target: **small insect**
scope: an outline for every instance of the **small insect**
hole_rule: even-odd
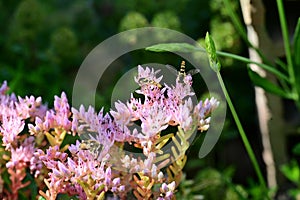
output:
[[[79,148],[83,150],[89,150],[95,158],[98,158],[103,148],[103,145],[98,142],[98,141],[90,139],[86,140],[83,140],[80,145]]]
[[[152,80],[150,80],[149,83],[150,84],[154,85],[159,88],[163,87],[162,86],[161,84]]]
[[[134,105],[132,105],[132,110],[135,111],[137,110],[137,107]]]
[[[186,75],[191,75],[191,76],[196,74],[199,73],[200,73],[200,69],[194,69],[190,70],[187,72],[186,73],[185,61],[182,61],[181,64],[180,69],[179,71],[175,70],[173,66],[169,65],[166,65],[166,66],[170,71],[174,73],[178,73],[177,78],[177,80],[184,80],[182,79],[186,77]]]
[[[178,75],[185,76],[186,76],[185,69],[185,61],[182,61],[181,63],[180,70]]]
[[[155,80],[150,80],[145,78],[140,80],[139,79],[139,83],[143,86],[144,85],[153,85],[159,88],[163,87],[162,86],[160,83],[153,81]]]

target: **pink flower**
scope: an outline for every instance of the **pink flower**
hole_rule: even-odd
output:
[[[70,118],[71,114],[70,109],[66,95],[63,91],[60,97],[55,96],[54,105],[54,110],[49,110],[47,111],[45,116],[43,117],[36,117],[35,126],[34,126],[30,124],[28,126],[31,134],[35,134],[41,131],[49,131],[52,127],[52,129],[56,128],[66,130],[64,131],[70,132],[72,124],[72,123],[69,118]],[[56,133],[59,134],[61,133]]]
[[[120,102],[115,102],[115,107],[117,111],[115,111],[111,110],[110,113],[114,118],[115,122],[120,126],[126,126],[130,123],[132,116],[131,112],[130,111],[127,106],[123,103],[119,101]]]
[[[142,110],[141,111],[141,117],[140,119],[142,123],[141,125],[142,129],[142,134],[144,135],[140,136],[146,140],[151,138],[160,132],[168,127],[168,122],[170,121],[171,117],[171,116],[168,109],[161,103],[163,102],[154,102],[153,104],[149,104],[146,102],[143,106]]]
[[[209,114],[218,106],[218,102],[214,99],[206,100],[203,105],[202,100],[197,106],[193,105],[191,98],[186,98],[195,95],[191,88],[192,82],[192,77],[188,75],[176,78],[176,85],[171,87],[165,84],[164,88],[159,87],[157,83],[158,83],[162,80],[162,76],[158,78],[156,77],[159,71],[160,70],[155,71],[147,67],[145,69],[140,66],[138,68],[138,74],[135,78],[135,80],[141,87],[142,89],[135,91],[145,96],[144,102],[142,103],[141,99],[135,99],[131,93],[131,99],[125,104],[121,102],[115,102],[116,111],[112,111],[110,112],[118,126],[124,131],[127,139],[132,139],[135,141],[141,142],[154,139],[160,132],[164,130],[170,125],[180,125],[184,131],[189,131],[197,125],[199,130],[203,131],[208,129],[210,121]],[[141,133],[137,134],[138,139],[129,137],[135,135],[126,128],[132,125],[131,121],[141,120]],[[144,148],[144,153],[148,152],[148,150]],[[196,119],[197,123],[193,123]]]
[[[42,98],[40,97],[36,98],[33,96],[27,97],[27,96],[24,98],[18,97],[18,102],[15,103],[15,108],[20,116],[24,119],[31,118],[31,120],[34,120],[36,116],[37,117],[42,118],[45,116],[47,110],[47,106],[42,104]]]
[[[175,122],[179,124],[183,129],[185,131],[187,131],[191,129],[193,125],[193,121],[192,112],[193,107],[191,98],[187,99],[189,100],[184,101],[184,103],[179,105],[177,109],[174,113],[174,118]]]
[[[6,163],[6,167],[9,168],[19,168],[17,169],[29,167],[32,173],[35,172],[35,178],[39,174],[42,167],[40,160],[36,158],[35,154],[36,150],[34,141],[34,137],[29,137],[24,140],[24,141],[20,146],[15,149],[16,148],[11,148],[11,156],[10,161]]]
[[[84,200],[88,199],[87,198],[87,197],[82,187],[78,184],[69,184],[65,186],[65,190],[66,192],[69,196],[73,196],[77,195],[79,199]]]
[[[6,150],[10,148],[11,148],[12,144],[15,144],[17,141],[18,135],[23,131],[25,124],[23,119],[18,116],[15,110],[8,108],[7,107],[6,112],[3,112],[5,110],[2,110],[2,119],[2,123],[0,127],[0,131],[3,136],[3,145],[6,146]]]
[[[218,107],[219,103],[213,96],[211,99],[207,99],[203,102],[201,101],[195,106],[194,110],[194,114],[196,117],[198,124],[198,130],[202,131],[206,131],[209,127],[210,121],[210,114]]]
[[[194,105],[192,101],[192,77],[188,75],[178,75],[175,86],[161,85],[162,76],[158,77],[159,70],[139,67],[135,80],[141,88],[135,92],[144,95],[136,99],[132,93],[131,98],[128,102],[115,102],[115,109],[105,114],[103,108],[98,112],[91,106],[86,109],[82,105],[78,110],[70,107],[65,93],[63,91],[60,97],[55,96],[53,109],[48,109],[42,102],[41,96],[36,98],[32,96],[23,98],[5,94],[8,89],[6,81],[0,88],[0,135],[6,150],[10,151],[6,165],[9,174],[13,177],[18,171],[23,173],[19,179],[15,178],[15,186],[21,184],[28,168],[37,179],[43,166],[48,169],[48,173],[44,180],[48,190],[42,196],[51,199],[55,199],[59,193],[65,193],[71,195],[76,195],[81,199],[96,199],[100,193],[109,191],[123,199],[133,186],[132,181],[149,181],[153,184],[162,184],[159,190],[152,193],[153,198],[166,199],[174,198],[176,183],[162,183],[168,179],[168,174],[164,174],[160,171],[172,160],[176,153],[172,152],[164,157],[157,154],[167,153],[163,148],[170,136],[164,134],[166,129],[170,126],[181,126],[180,134],[189,134],[191,130],[206,131],[209,127],[211,114],[217,107],[219,103],[215,98],[207,99]],[[35,138],[24,132],[25,122],[29,122],[28,127],[31,134],[38,136],[45,134],[51,146],[45,151],[35,147]],[[66,132],[75,134],[76,133],[81,137],[82,141],[76,141],[75,145],[70,145],[66,154],[60,146]],[[126,154],[123,150],[127,150],[127,145],[132,145],[143,150],[137,158],[132,154]],[[139,173],[141,180],[136,180],[135,173]],[[142,129],[136,128],[139,123]],[[18,195],[17,189],[14,194]],[[161,141],[157,140],[162,136]],[[185,143],[182,138],[181,143]]]
[[[41,159],[45,165],[50,171],[48,181],[50,186],[49,190],[50,192],[51,188],[62,193],[70,193],[75,194],[75,192],[71,186],[72,185],[80,185],[81,187],[88,187],[89,190],[92,191],[96,190],[100,186],[104,185],[105,191],[107,191],[114,187],[121,188],[121,184],[119,179],[114,179],[112,169],[108,166],[106,162],[107,158],[101,159],[103,160],[95,159],[88,150],[84,150],[80,148],[80,143],[76,141],[76,145],[71,145],[69,149],[71,153],[71,156],[67,158],[65,157],[65,153],[55,152],[57,150],[57,147],[48,149],[46,154],[40,151],[39,153]],[[82,189],[80,189],[78,195],[84,196],[82,193]],[[81,185],[83,183],[89,184],[87,186]]]
[[[111,119],[109,115],[107,115],[103,116],[103,109],[97,114],[94,109],[90,106],[86,112],[84,106],[80,106],[80,107],[79,111],[74,108],[72,108],[73,115],[72,128],[73,131],[78,133],[81,137],[85,138],[85,140],[90,140],[88,139],[94,140],[100,144],[103,145],[103,151],[108,151],[108,150],[113,144],[115,137],[117,131],[117,127]]]
[[[5,95],[5,94],[9,89],[8,84],[7,86],[7,81],[4,81],[0,88],[0,95]]]
[[[182,102],[185,98],[189,96],[193,96],[195,94],[192,90],[190,82],[189,84],[188,84],[182,81],[179,81],[177,78],[176,83],[176,85],[171,87],[167,86],[167,94],[170,100],[174,102],[172,103],[176,105],[183,103]],[[190,80],[186,78],[185,78],[183,79],[188,81]],[[185,77],[190,77],[190,75],[189,75]]]
[[[49,147],[46,151],[46,153],[45,153],[41,150],[39,148],[35,154],[35,155],[40,158],[40,159],[44,164],[47,168],[51,169],[57,165],[57,160],[61,161],[65,161],[67,159],[68,155],[67,153],[61,152],[59,151],[59,147],[57,146],[53,146],[55,147]]]
[[[9,89],[8,84],[7,86],[7,81],[4,81],[0,88],[0,107],[7,106],[12,106],[15,101],[16,103],[17,99],[14,93],[13,93],[10,95],[6,94]]]
[[[129,101],[127,101],[127,107],[131,113],[131,121],[135,121],[139,119],[140,117],[140,111],[143,105],[142,104],[141,99],[138,99],[134,98],[132,93],[131,92],[131,97]]]
[[[161,193],[162,194],[160,195],[165,197],[161,199],[167,200],[171,200],[174,195],[175,189],[176,184],[174,180],[173,182],[172,182],[169,184],[163,183],[160,188]]]

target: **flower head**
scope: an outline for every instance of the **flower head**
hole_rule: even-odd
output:
[[[72,124],[72,123],[69,118],[70,118],[71,114],[70,109],[66,95],[63,91],[61,97],[55,96],[54,105],[54,110],[47,110],[45,115],[39,116],[38,114],[35,121],[35,126],[31,124],[29,125],[29,129],[31,134],[36,134],[40,132],[46,131],[47,132],[51,129],[57,129],[57,134],[61,134],[64,131],[70,132]],[[39,98],[35,101],[39,102]]]
[[[16,144],[19,133],[21,133],[24,128],[25,124],[24,120],[18,116],[16,111],[12,109],[8,108],[5,108],[6,112],[2,112],[2,123],[0,127],[0,133],[2,134],[3,138],[3,145],[7,147],[5,148],[8,149],[12,147],[10,146],[16,146]]]
[[[26,167],[30,167],[31,172],[35,172],[35,178],[39,174],[42,167],[40,160],[36,158],[35,154],[36,150],[34,141],[34,137],[29,137],[24,140],[24,141],[19,147],[15,148],[11,148],[11,157],[9,161],[6,165],[7,168],[13,168],[22,169]]]
[[[203,102],[204,101],[201,101],[195,106],[194,111],[194,115],[195,115],[198,122],[198,130],[202,131],[206,131],[209,127],[210,121],[210,115],[219,105],[219,101],[217,101],[213,96],[211,99],[207,99]]]
[[[9,89],[8,84],[7,86],[7,81],[4,81],[0,88],[0,95],[5,95],[5,94]]]

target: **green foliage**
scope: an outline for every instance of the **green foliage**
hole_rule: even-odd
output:
[[[293,160],[288,164],[286,164],[281,167],[281,170],[284,175],[291,181],[296,184],[299,184],[300,186],[300,173],[299,164],[298,166],[297,161]]]
[[[280,169],[282,173],[283,173],[285,177],[293,183],[295,184],[296,188],[289,189],[288,192],[290,195],[296,199],[298,199],[300,196],[300,170],[299,165],[296,160],[292,160],[287,164],[282,165]]]
[[[30,42],[36,41],[37,36],[42,29],[44,24],[43,18],[43,11],[41,6],[38,1],[34,0],[29,0],[25,1],[22,1],[16,10],[14,14],[14,17],[11,29],[11,40],[22,44],[29,45],[30,45]]]
[[[192,45],[185,43],[163,43],[155,45],[146,48],[146,50],[156,52],[181,52],[186,53],[198,51],[200,49],[198,49]]]
[[[271,82],[265,78],[261,77],[260,75],[249,68],[248,69],[249,77],[250,77],[252,81],[255,85],[260,87],[264,89],[266,91],[277,95],[286,98],[292,98],[292,95],[282,89],[278,86]]]
[[[262,200],[262,197],[266,195],[266,191],[252,179],[250,179],[248,185],[250,185],[246,188],[248,193],[249,199],[254,200]],[[269,189],[268,194],[269,192],[269,196],[274,196],[275,192],[276,194],[276,189]]]
[[[166,11],[158,13],[153,17],[151,24],[152,26],[157,27],[167,28],[180,31],[179,30],[181,29],[181,25],[180,20],[174,12],[170,11]],[[167,19],[169,20],[166,20]]]
[[[295,199],[299,199],[300,197],[300,168],[298,163],[296,159],[291,159],[288,163],[281,166],[280,169],[280,170],[287,179],[293,183],[295,187],[292,188],[288,190],[288,194],[294,198]],[[294,146],[293,150],[292,150],[294,155],[299,156],[300,154],[300,143],[299,143]]]
[[[293,50],[294,50],[292,55],[293,57],[293,65],[295,73],[295,77],[296,81],[295,82],[298,94],[299,96],[300,94],[300,18],[298,18],[298,22],[294,33],[293,46]],[[297,103],[298,108],[300,108],[300,98]]]
[[[197,199],[198,196],[200,200],[201,199],[205,199],[216,200],[221,198],[225,200],[234,200],[247,199],[248,195],[246,191],[242,186],[233,184],[231,180],[233,173],[232,168],[228,168],[223,171],[219,171],[215,169],[211,168],[205,168],[197,173],[197,174],[193,180],[186,180],[185,175],[179,188],[179,192],[177,194],[177,199]]]
[[[59,194],[57,198],[57,200],[78,200],[79,198],[75,196],[70,196],[67,194]],[[39,200],[46,200],[42,197],[40,197]]]
[[[213,17],[210,23],[210,31],[211,35],[214,40],[217,50],[222,51],[226,51],[232,53],[239,53],[241,50],[241,42],[240,37],[233,24],[230,19],[231,14],[227,8],[224,0],[214,0],[210,2],[210,7],[213,13]],[[228,67],[234,65],[234,59],[227,57],[220,58],[224,67]],[[233,13],[239,13],[238,6],[238,1],[230,0],[230,5]]]
[[[159,27],[163,28],[167,28],[175,30],[179,30],[181,29],[181,25],[179,17],[172,11],[166,10],[168,11],[160,12],[156,13],[153,17],[151,23],[149,23],[145,16],[142,14],[138,12],[134,11],[128,12],[126,16],[121,20],[120,25],[120,30],[123,31],[138,28],[149,26]],[[132,35],[128,38],[124,38],[125,41],[134,42],[139,39],[140,40],[137,35]],[[172,38],[171,34],[166,36],[166,35],[159,34],[154,36],[160,39],[165,39]]]
[[[292,151],[293,151],[293,154],[298,155],[300,155],[300,143],[299,143],[295,146],[294,147]]]
[[[120,25],[120,31],[124,31],[132,29],[140,28],[145,27],[149,25],[148,21],[144,15],[138,12],[133,11],[131,12],[130,12],[121,20]],[[138,34],[132,34],[128,36],[126,37],[128,38],[123,38],[123,40],[124,42],[135,43],[140,39]]]
[[[139,28],[144,27],[148,25],[148,21],[147,20],[144,16],[144,15],[138,12],[130,12],[125,16],[124,17],[120,23],[120,30],[123,31],[131,29]]]
[[[63,27],[58,29],[51,35],[51,41],[49,53],[49,57],[52,61],[53,63],[66,66],[66,67],[70,66],[71,63],[72,65],[72,61],[76,60],[76,57],[78,53],[78,44],[76,36],[74,32],[67,27]]]
[[[211,34],[216,44],[216,49],[220,50],[227,51],[234,53],[236,53],[240,51],[240,42],[239,37],[236,33],[236,31],[232,23],[228,22],[219,21],[216,19],[211,22]],[[218,31],[221,30],[223,31]]]
[[[298,22],[294,33],[294,37],[293,42],[294,52],[293,56],[294,58],[294,62],[296,66],[300,66],[300,55],[299,57],[300,53],[300,18],[298,18]]]
[[[31,200],[35,200],[38,193],[38,188],[33,176],[34,175],[31,175],[28,171],[26,174],[26,179],[25,177],[24,182],[29,181],[30,181],[30,183],[27,187],[27,188],[24,189],[24,193],[29,190],[30,192],[30,194]],[[26,195],[24,195],[25,197],[26,200]]]
[[[153,14],[161,12],[163,10],[167,10],[169,9],[178,14],[178,13],[182,12],[185,7],[191,0],[183,0],[163,1],[158,1],[138,0],[130,0],[126,1],[120,0],[116,0],[115,6],[119,13],[120,12],[128,12],[136,10],[144,14],[148,17],[149,16],[153,16]]]
[[[226,7],[224,0],[212,0],[214,1],[210,1],[210,7],[213,13],[217,15],[215,18],[226,18],[224,19],[229,20],[229,18],[230,12],[229,14],[228,9],[224,9],[224,7]],[[239,8],[238,1],[234,0],[233,0],[228,1],[230,2],[233,11],[238,11],[238,6]]]

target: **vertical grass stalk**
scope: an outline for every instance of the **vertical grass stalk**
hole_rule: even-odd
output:
[[[285,15],[284,8],[282,0],[277,0],[277,4],[279,16],[281,27],[283,38],[284,45],[287,62],[289,78],[290,78],[290,82],[292,86],[292,91],[294,95],[297,95],[296,98],[297,102],[299,97],[298,97],[296,86],[295,75],[293,65],[291,50],[289,36],[286,19]]]
[[[207,32],[205,39],[206,49],[209,61],[210,67],[216,72],[218,79],[219,82],[225,97],[231,112],[234,120],[236,124],[241,137],[249,157],[256,173],[258,177],[259,181],[260,184],[266,194],[267,199],[270,199],[268,193],[268,189],[265,181],[252,148],[249,142],[241,123],[235,109],[228,93],[220,72],[221,68],[221,65],[217,57],[217,54],[214,42],[211,36]]]
[[[242,125],[237,114],[232,102],[228,93],[220,72],[217,72],[217,76],[221,87],[224,94],[229,107],[233,117],[236,124],[241,137],[247,152],[254,168],[259,180],[260,185],[261,185],[266,192],[266,194],[268,190],[263,176],[261,171],[254,153],[246,135]]]

